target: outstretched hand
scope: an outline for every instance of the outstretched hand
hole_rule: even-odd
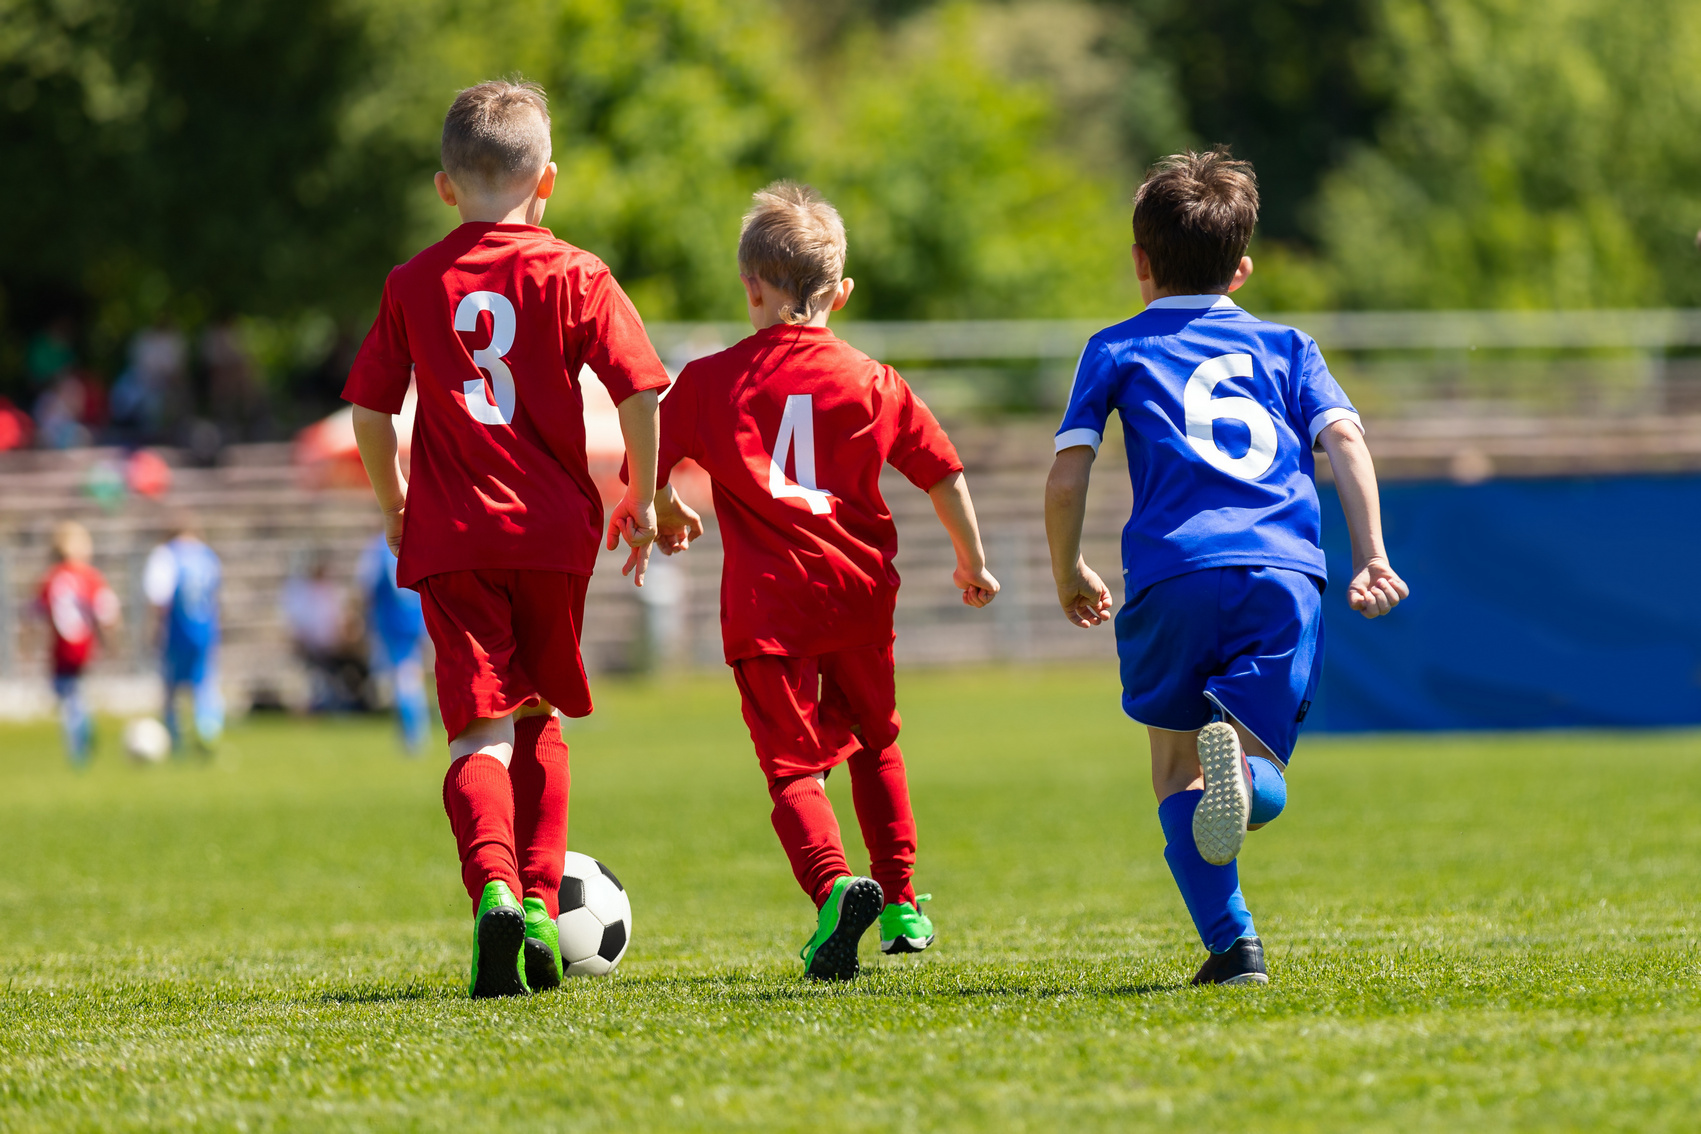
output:
[[[637,586],[643,585],[651,548],[657,536],[656,514],[653,503],[637,501],[628,490],[611,514],[606,546],[609,551],[615,549],[623,538],[631,550],[627,560],[622,569],[622,576],[632,575]]]
[[[1409,595],[1409,587],[1393,570],[1385,559],[1373,557],[1358,572],[1348,586],[1347,595],[1349,606],[1369,619],[1385,615]]]
[[[1111,619],[1112,596],[1100,577],[1081,560],[1072,575],[1057,583],[1057,589],[1060,605],[1070,622],[1082,628],[1090,628]]]
[[[953,573],[953,582],[962,592],[962,598],[965,605],[980,608],[989,604],[1001,589],[999,582],[984,566],[975,570],[959,566]]]

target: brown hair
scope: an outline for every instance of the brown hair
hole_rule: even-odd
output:
[[[739,269],[742,275],[757,277],[790,296],[793,301],[782,308],[781,316],[787,324],[805,323],[817,313],[841,283],[847,250],[844,226],[838,211],[810,186],[784,180],[775,182],[754,194],[754,204],[743,219],[738,252]]]
[[[1257,219],[1259,199],[1254,172],[1249,162],[1234,160],[1225,148],[1202,153],[1190,152],[1172,155],[1155,163],[1136,192],[1132,221],[1135,243],[1147,252],[1155,285],[1178,294],[1221,292],[1227,288],[1244,256]]]
[[[535,83],[491,80],[458,92],[444,120],[440,151],[443,168],[453,179],[472,189],[471,182],[487,190],[500,190],[521,177],[539,174],[551,157],[550,122],[545,91]]]

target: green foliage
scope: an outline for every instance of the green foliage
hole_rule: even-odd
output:
[[[361,22],[333,0],[129,0],[125,3],[9,0],[0,25],[0,142],[7,157],[10,186],[0,228],[0,287],[14,316],[25,322],[54,314],[51,305],[89,308],[109,350],[133,327],[166,312],[192,321],[225,313],[278,314],[305,306],[347,308],[367,287],[366,274],[395,247],[400,231],[399,202],[410,160],[382,130],[354,137],[343,117],[345,103],[371,61]]]
[[[1324,276],[1339,303],[1362,307],[1567,307],[1701,303],[1701,264],[1695,256],[1695,232],[1701,225],[1701,151],[1694,146],[1694,123],[1701,118],[1701,9],[1683,0],[1655,0],[1628,6],[1593,0],[1381,0],[1374,52],[1362,65],[1380,75],[1393,103],[1371,146],[1361,148],[1328,178],[1315,207]]]
[[[52,726],[4,726],[0,741],[0,1126],[7,1130],[959,1130],[1692,1130],[1701,1100],[1701,983],[1696,974],[1697,733],[1307,738],[1294,762],[1288,813],[1247,841],[1241,875],[1268,948],[1274,983],[1261,991],[1186,987],[1203,954],[1163,862],[1141,731],[1120,713],[1113,664],[1083,669],[900,673],[905,755],[921,834],[917,881],[931,893],[940,942],[921,958],[883,959],[865,942],[866,977],[848,989],[806,986],[795,953],[815,921],[772,835],[767,798],[727,674],[657,687],[600,683],[597,714],[572,727],[572,845],[607,860],[633,894],[634,944],[619,973],[518,1002],[470,1003],[463,994],[471,914],[441,806],[442,756],[403,760],[385,721],[254,720],[234,728],[216,762],[133,769],[107,748],[83,776],[64,768]],[[855,862],[862,860],[843,775],[828,780]]]

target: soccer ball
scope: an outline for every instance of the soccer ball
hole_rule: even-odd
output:
[[[562,959],[567,976],[601,976],[611,972],[623,956],[629,944],[631,932],[631,909],[628,895],[615,875],[603,864],[588,855],[567,851],[559,891],[559,940]]]
[[[122,745],[125,752],[137,763],[152,764],[162,762],[171,750],[171,738],[169,732],[161,722],[152,718],[143,717],[130,720],[125,726],[122,735]]]

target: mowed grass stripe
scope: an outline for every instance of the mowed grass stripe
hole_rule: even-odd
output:
[[[6,727],[0,747],[0,1128],[476,1129],[1012,1129],[1692,1129],[1701,1107],[1701,1024],[1693,888],[1701,858],[1701,738],[1692,733],[1308,738],[1293,765],[1289,813],[1249,839],[1242,872],[1276,980],[1266,991],[1187,988],[1202,954],[1163,863],[1141,732],[1120,717],[1112,673],[1068,670],[904,673],[899,691],[921,841],[919,888],[934,891],[940,944],[924,958],[885,960],[865,943],[865,979],[848,989],[804,985],[794,956],[813,919],[778,850],[730,680],[599,686],[599,713],[567,731],[574,761],[571,845],[609,861],[633,894],[636,939],[620,974],[521,1002],[470,1004],[463,995],[469,916],[439,799],[443,759],[401,760],[384,722],[255,720],[237,729],[215,763],[131,769],[108,747],[86,776],[65,769],[50,727]],[[855,859],[860,851],[843,775],[829,782]]]

